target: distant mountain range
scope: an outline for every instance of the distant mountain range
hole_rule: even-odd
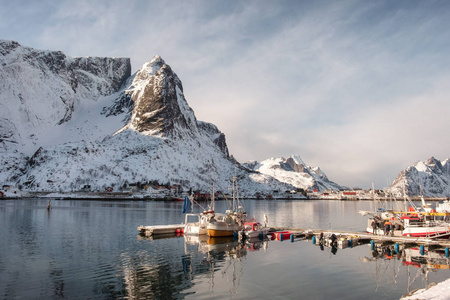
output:
[[[184,96],[181,81],[161,57],[157,56],[143,65],[139,71],[132,75],[130,60],[126,58],[104,58],[96,57],[72,58],[59,51],[44,51],[22,46],[17,42],[0,40],[0,162],[4,167],[0,169],[0,184],[18,187],[25,190],[48,191],[75,191],[86,188],[99,191],[106,189],[119,190],[130,185],[142,185],[152,183],[178,185],[185,189],[209,191],[214,181],[216,190],[227,190],[233,175],[238,176],[242,192],[250,193],[292,189],[297,187],[266,174],[247,169],[235,160],[229,153],[225,136],[214,124],[198,121]]]
[[[400,172],[400,173],[393,183],[387,190],[393,194],[399,196],[403,196],[404,190],[407,195],[414,196],[422,195],[425,197],[450,197],[450,166],[448,157],[443,162],[433,157],[432,157],[425,161],[420,161]]]
[[[325,174],[321,171],[319,167],[310,167],[304,163],[300,156],[294,155],[287,158],[271,158],[261,162],[251,161],[244,164],[247,168],[275,178],[280,181],[302,189],[306,191],[309,190],[316,190],[321,192],[335,190],[342,190],[347,188],[339,185],[329,180]]]
[[[209,191],[214,183],[216,190],[228,191],[232,176],[237,176],[241,191],[248,194],[297,189],[325,191],[346,188],[329,180],[320,169],[307,166],[298,155],[285,158],[273,158],[260,162],[239,163],[230,155],[224,134],[213,124],[197,120],[184,96],[182,82],[161,57],[157,56],[144,64],[135,74],[131,74],[130,58],[70,57],[59,51],[37,50],[12,41],[0,40],[0,170],[0,186],[11,186],[25,190],[56,192],[67,192],[88,189],[94,191],[112,190],[117,191],[132,185],[142,186],[154,183],[179,186],[185,190],[191,189]],[[436,195],[448,194],[447,160],[442,164],[437,161],[431,169],[434,175],[428,179],[421,175],[425,193]],[[392,191],[398,190],[401,175],[407,178],[416,178],[413,171],[404,171],[394,183]],[[418,193],[418,188],[409,182],[408,193]]]

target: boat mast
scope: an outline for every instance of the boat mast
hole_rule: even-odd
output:
[[[233,194],[232,201],[232,210],[235,211],[236,211],[236,192],[235,188],[236,180],[236,176],[233,176],[232,179],[233,180],[232,185],[232,196]]]
[[[375,211],[377,215],[379,213],[378,204],[377,200],[375,196],[374,183],[372,183],[372,190],[373,198],[375,205]]]
[[[214,203],[215,199],[214,185],[214,181],[213,182],[212,196],[211,199],[212,210],[215,211],[215,201]]]

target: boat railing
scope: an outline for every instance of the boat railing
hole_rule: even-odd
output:
[[[443,237],[448,237],[450,234],[450,228],[449,228],[444,232],[440,232],[442,233],[435,234],[432,236],[429,237],[433,239]]]

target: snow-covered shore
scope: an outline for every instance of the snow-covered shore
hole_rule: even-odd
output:
[[[450,278],[446,280],[431,287],[427,289],[420,289],[416,291],[411,295],[405,296],[407,297],[402,297],[401,300],[414,300],[418,299],[429,300],[433,299],[434,300],[445,300],[450,299]]]

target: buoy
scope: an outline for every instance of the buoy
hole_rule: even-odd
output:
[[[183,235],[184,233],[184,229],[182,227],[180,230]]]
[[[373,251],[375,247],[375,244],[373,240],[371,240],[370,244],[371,242],[371,250]]]
[[[312,244],[316,244],[316,238],[314,235],[312,238]]]
[[[395,247],[394,248],[396,253],[399,253],[399,244],[397,243],[395,243]]]
[[[294,242],[294,236],[292,233],[290,236],[290,241],[293,242]]]
[[[235,240],[238,239],[238,232],[233,232],[233,236]]]
[[[285,234],[281,233],[279,235],[279,240],[282,241],[284,240],[284,235]]]
[[[348,245],[350,249],[351,248],[353,247],[353,242],[350,238],[348,241]]]
[[[424,245],[421,245],[420,248],[420,254],[423,255],[424,255]]]
[[[177,235],[178,234],[182,231],[178,228],[176,230]]]
[[[445,257],[448,258],[449,258],[449,249],[447,246],[445,249]]]
[[[264,239],[264,234],[261,232],[259,235],[259,239],[262,240]]]

